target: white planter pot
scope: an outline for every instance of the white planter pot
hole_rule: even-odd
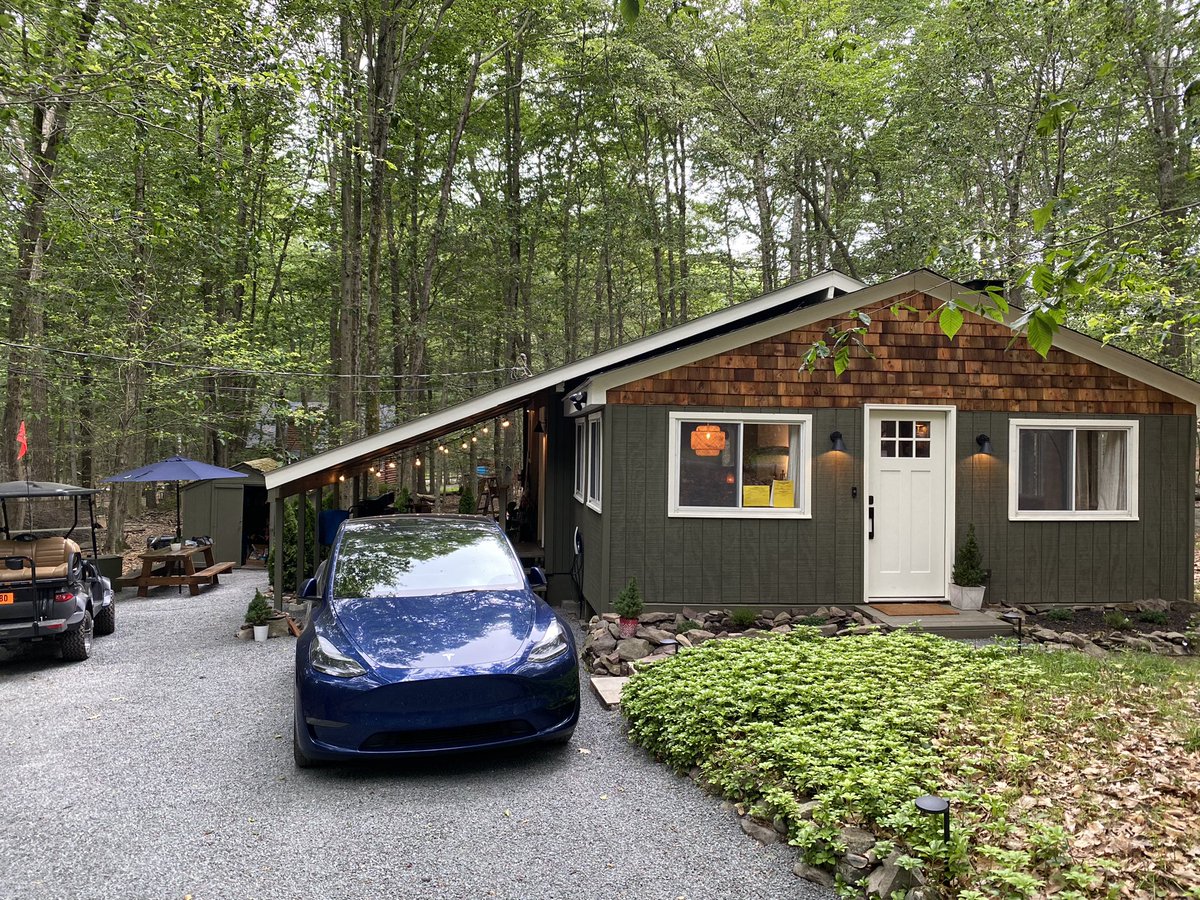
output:
[[[253,628],[255,642],[267,642],[270,625],[254,625]]]
[[[948,588],[948,596],[951,606],[957,609],[968,611],[981,609],[986,587],[982,586],[960,586],[951,582]]]

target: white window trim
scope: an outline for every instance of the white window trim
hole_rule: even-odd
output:
[[[575,444],[573,451],[574,476],[575,480],[573,496],[578,501],[582,503],[586,502],[585,489],[587,478],[587,453],[586,449],[587,431],[586,420],[578,417],[575,421]]]
[[[811,519],[813,418],[811,414],[777,413],[713,413],[693,410],[669,411],[668,494],[668,516],[674,518],[771,519]],[[680,423],[684,421],[712,423],[754,423],[758,422],[801,426],[795,473],[792,480],[800,494],[800,505],[792,508],[756,507],[681,507],[679,503]],[[739,464],[738,497],[741,492]]]
[[[1116,419],[1024,418],[1009,420],[1009,521],[1138,521],[1139,425],[1138,420]],[[1122,430],[1127,433],[1126,448],[1127,456],[1126,460],[1128,511],[1082,510],[1052,510],[1042,511],[1018,509],[1019,470],[1019,432],[1021,428],[1049,430],[1074,430],[1079,429]],[[1075,464],[1072,459],[1072,473]]]
[[[601,505],[603,474],[603,427],[601,413],[595,413],[588,416],[586,421],[587,451],[585,462],[586,502],[587,507],[598,513],[601,512]],[[592,484],[591,478],[593,453],[597,456],[596,475],[596,485]],[[591,440],[593,422],[599,424],[599,435],[596,441]]]

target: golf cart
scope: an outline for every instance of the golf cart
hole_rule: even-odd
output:
[[[65,661],[85,661],[91,653],[93,635],[107,635],[115,631],[115,601],[110,580],[100,574],[97,565],[96,528],[93,499],[97,490],[50,482],[18,481],[0,483],[0,513],[4,534],[0,544],[0,647],[8,650],[17,645],[49,641],[57,642]],[[70,526],[32,529],[34,505],[51,512],[51,501],[58,501],[57,510],[61,516],[63,500],[72,501],[73,517]],[[79,528],[81,499],[86,499],[90,533],[80,537],[91,545],[91,558],[86,558],[72,536]],[[25,509],[16,511],[26,522],[24,530],[11,525],[9,513],[23,500]]]

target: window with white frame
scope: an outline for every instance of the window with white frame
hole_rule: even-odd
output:
[[[1010,421],[1010,518],[1063,520],[1080,519],[1115,520],[1137,518],[1138,426],[1137,421],[1096,419],[1085,420],[1028,419]]]
[[[811,416],[773,413],[713,414],[675,412],[669,413],[670,437],[669,470],[669,515],[683,517],[809,517],[810,509]]]
[[[585,502],[586,498],[587,450],[587,442],[586,421],[582,418],[577,418],[575,422],[575,457],[574,480],[574,498],[580,502]]]
[[[601,415],[597,413],[587,417],[587,505],[598,512],[601,508],[602,450],[602,438]]]

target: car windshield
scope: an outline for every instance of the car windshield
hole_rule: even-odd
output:
[[[524,587],[524,576],[507,541],[494,527],[472,521],[418,521],[394,522],[361,520],[348,522],[343,531],[334,574],[333,597],[338,599],[403,597],[477,590],[516,590]]]

